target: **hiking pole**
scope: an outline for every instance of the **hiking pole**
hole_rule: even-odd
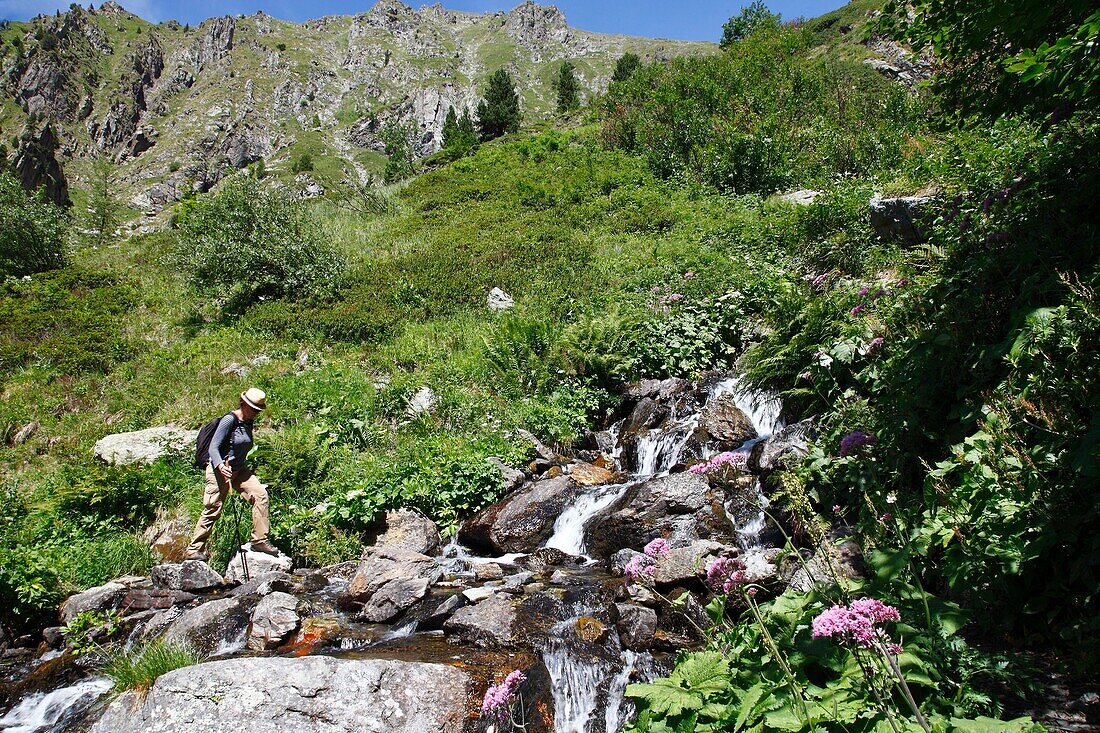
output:
[[[233,507],[235,522],[235,536],[237,541],[238,555],[241,559],[244,582],[248,582],[250,579],[247,562],[246,554],[244,550],[240,530],[240,506],[241,501],[239,497],[233,497]]]

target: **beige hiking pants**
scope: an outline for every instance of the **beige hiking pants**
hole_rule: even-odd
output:
[[[248,468],[233,472],[232,478],[228,481],[211,467],[207,465],[203,498],[203,510],[197,523],[192,541],[187,549],[188,553],[202,552],[228,495],[230,484],[252,508],[252,541],[266,540],[269,532],[269,500],[265,485]]]

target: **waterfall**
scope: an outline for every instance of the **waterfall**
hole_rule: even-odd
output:
[[[565,628],[575,623],[575,618],[556,626],[562,629],[561,633],[547,642],[542,657],[551,679],[554,704],[555,733],[592,733],[598,731],[618,733],[628,718],[623,709],[626,687],[636,666],[640,663],[648,670],[649,654],[640,655],[632,651],[620,651],[618,663],[592,656],[571,647]]]
[[[585,526],[590,519],[620,498],[635,482],[598,487],[595,491],[580,496],[574,504],[564,510],[555,522],[551,537],[546,541],[545,546],[558,549],[570,554],[581,556],[585,555],[584,530]]]
[[[54,730],[59,723],[70,721],[84,712],[101,696],[112,687],[112,681],[102,677],[83,680],[73,685],[57,689],[47,693],[35,693],[23,699],[10,711],[0,719],[0,731],[7,733],[43,733]]]

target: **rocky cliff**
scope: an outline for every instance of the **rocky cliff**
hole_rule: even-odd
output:
[[[15,149],[22,139],[39,138],[48,123],[58,138],[56,160],[77,185],[84,174],[83,161],[97,153],[117,160],[126,197],[137,209],[156,211],[194,190],[206,190],[228,172],[263,160],[267,170],[289,170],[292,161],[308,153],[320,178],[365,177],[383,164],[380,131],[389,120],[411,125],[415,152],[422,156],[439,149],[443,121],[450,108],[476,107],[486,76],[503,66],[515,77],[527,121],[551,116],[556,98],[553,83],[560,61],[571,60],[588,95],[605,89],[617,57],[629,50],[649,60],[713,51],[714,45],[596,34],[569,27],[561,10],[525,2],[507,13],[477,14],[448,10],[437,4],[415,10],[397,0],[380,0],[368,12],[353,16],[330,16],[297,24],[262,14],[214,18],[194,27],[144,21],[111,1],[88,11],[76,4],[66,13],[5,25],[0,32],[0,134]],[[56,175],[43,160],[43,172],[26,173],[28,177]]]

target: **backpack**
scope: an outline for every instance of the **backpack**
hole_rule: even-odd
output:
[[[197,439],[194,462],[195,467],[201,470],[205,470],[210,461],[209,452],[211,441],[219,423],[225,416],[214,417],[200,428]],[[232,435],[232,430],[235,430],[236,426],[239,421],[236,417],[235,413],[231,412],[226,415],[233,415],[234,419],[234,425],[230,432],[230,440]]]

